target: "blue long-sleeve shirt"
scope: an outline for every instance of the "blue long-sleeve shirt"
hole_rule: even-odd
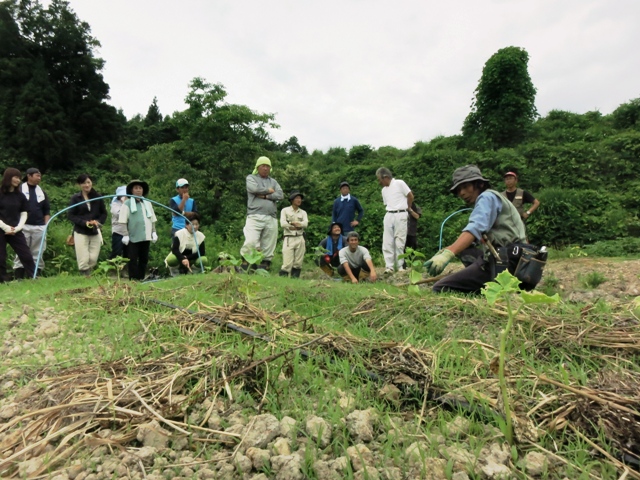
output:
[[[351,194],[349,200],[342,200],[341,196],[334,201],[332,213],[332,223],[341,223],[343,236],[349,232],[354,230],[350,223],[354,220],[360,222],[364,214],[364,210],[358,199]]]
[[[472,234],[477,240],[482,241],[482,233],[487,233],[494,224],[499,214],[502,210],[502,202],[496,195],[488,191],[483,191],[477,198],[468,223],[463,230]]]

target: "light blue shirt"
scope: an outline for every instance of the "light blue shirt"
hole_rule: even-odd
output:
[[[477,240],[482,241],[482,233],[487,233],[494,224],[498,216],[502,209],[502,201],[493,193],[486,191],[478,195],[467,225],[463,230],[472,234]]]

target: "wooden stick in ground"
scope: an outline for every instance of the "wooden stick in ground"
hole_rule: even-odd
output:
[[[423,284],[434,283],[445,277],[449,276],[452,273],[444,273],[437,276],[422,279],[413,284],[411,283],[407,283],[399,284],[396,286],[402,287],[406,286]]]
[[[635,479],[640,479],[640,474],[634,471],[629,470],[625,465],[610,454],[602,448],[588,438],[573,426],[574,425],[568,424],[569,428],[581,438],[603,455],[613,464],[619,469],[624,471],[626,475],[631,475]]]
[[[640,416],[640,412],[622,405],[616,403],[608,400],[603,399],[597,396],[579,389],[556,381],[549,378],[544,375],[540,375],[538,378],[542,381],[546,383],[551,384],[558,387],[563,388],[583,397],[587,398],[596,402],[616,409],[624,411],[631,414],[635,416]]]

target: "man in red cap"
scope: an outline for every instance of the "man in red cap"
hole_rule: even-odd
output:
[[[540,203],[532,194],[517,187],[518,177],[516,173],[512,171],[505,173],[504,178],[506,189],[503,193],[507,198],[517,209],[523,221],[526,221],[533,212],[539,207]],[[531,204],[531,207],[525,211],[523,204]]]

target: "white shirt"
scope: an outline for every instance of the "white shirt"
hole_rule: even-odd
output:
[[[389,186],[383,187],[382,192],[383,201],[387,211],[406,210],[409,208],[407,200],[407,195],[412,191],[403,180],[391,179]]]

